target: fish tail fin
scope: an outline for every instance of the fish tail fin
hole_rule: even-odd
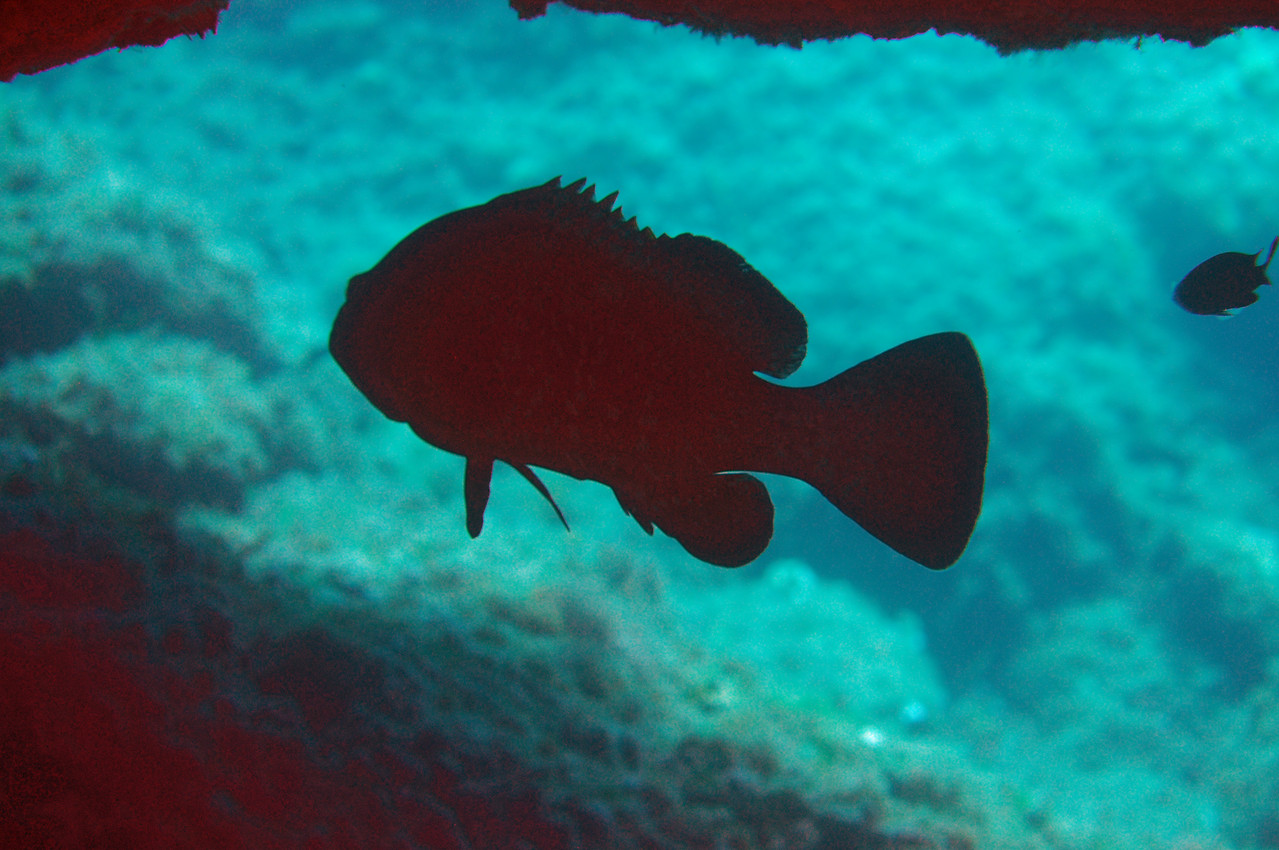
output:
[[[1270,284],[1269,280],[1264,278],[1264,274],[1275,255],[1276,249],[1279,245],[1279,236],[1276,236],[1269,248],[1269,252],[1264,263],[1261,263],[1259,267],[1263,274],[1263,279],[1265,283]]]
[[[828,500],[867,531],[903,555],[933,569],[943,569],[956,561],[968,542],[980,511],[988,440],[987,396],[981,366],[970,340],[962,334],[950,331],[906,342],[803,392],[811,394],[818,408],[811,444],[803,449],[804,463],[811,467],[798,476],[814,485]]]

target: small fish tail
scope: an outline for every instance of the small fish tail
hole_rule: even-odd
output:
[[[980,512],[988,439],[987,396],[980,362],[967,336],[951,331],[906,342],[805,391],[816,404],[817,429],[808,430],[809,444],[801,453],[810,468],[797,475],[815,486],[835,506],[877,538],[907,557],[935,570],[954,564],[966,546]]]
[[[1275,254],[1277,246],[1279,248],[1279,236],[1276,236],[1270,245],[1268,254],[1266,259],[1259,267],[1263,274],[1263,276]],[[1269,280],[1265,280],[1265,283],[1269,284]]]

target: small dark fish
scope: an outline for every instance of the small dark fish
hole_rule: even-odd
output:
[[[1174,289],[1173,300],[1190,313],[1202,315],[1229,315],[1228,310],[1249,306],[1258,300],[1257,289],[1270,283],[1265,273],[1279,243],[1279,236],[1271,244],[1266,262],[1258,264],[1260,253],[1227,252],[1216,255],[1196,266]]]
[[[401,241],[372,270],[352,278],[330,337],[330,352],[358,388],[389,418],[408,423],[424,441],[465,457],[466,528],[474,538],[481,530],[495,460],[514,466],[561,514],[532,465],[604,483],[647,533],[659,527],[696,557],[716,565],[739,566],[761,555],[772,536],[773,507],[763,483],[744,471],[775,472],[807,481],[872,534],[911,559],[938,570],[954,562],[965,547],[980,511],[987,446],[987,402],[981,366],[967,336],[944,332],[902,344],[815,387],[782,387],[755,374],[784,378],[797,368],[805,355],[808,327],[797,309],[739,255],[719,242],[695,235],[656,236],[613,208],[616,192],[597,202],[583,179],[563,188],[558,179],[434,219]]]

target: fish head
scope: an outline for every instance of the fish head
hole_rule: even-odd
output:
[[[497,320],[511,311],[500,282],[518,280],[524,269],[504,251],[494,250],[493,241],[476,223],[474,210],[462,210],[429,222],[410,234],[369,270],[351,278],[330,335],[329,351],[357,388],[390,420],[409,423],[423,439],[445,449],[467,455],[465,442],[458,437],[477,416],[472,408],[496,394],[480,391],[485,366],[502,340],[511,336]],[[507,290],[520,290],[506,283]]]
[[[381,411],[389,418],[396,421],[406,421],[406,417],[395,401],[396,393],[382,364],[386,362],[392,347],[389,334],[370,333],[370,329],[377,327],[385,309],[384,299],[377,298],[380,281],[371,271],[350,278],[347,289],[347,298],[337,314],[329,337],[329,350],[333,358],[359,390]]]

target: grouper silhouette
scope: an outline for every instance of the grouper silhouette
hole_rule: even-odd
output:
[[[764,379],[790,376],[804,358],[808,331],[802,314],[743,258],[722,243],[696,235],[656,236],[613,208],[616,192],[597,202],[583,179],[563,187],[558,179],[432,220],[401,241],[373,269],[352,278],[329,339],[331,354],[365,396],[390,419],[405,422],[425,441],[466,458],[464,489],[467,530],[475,537],[481,530],[495,460],[513,465],[563,516],[531,466],[604,483],[647,533],[658,527],[700,560],[724,566],[740,566],[760,556],[772,536],[773,506],[764,485],[747,471],[777,473],[805,480],[866,530],[907,557],[936,570],[951,565],[965,548],[980,510],[987,445],[987,402],[981,366],[967,336],[949,331],[906,342],[813,387],[785,387]]]

